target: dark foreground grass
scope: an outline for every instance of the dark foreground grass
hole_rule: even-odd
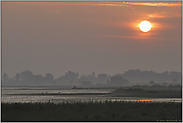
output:
[[[99,102],[89,102],[81,103],[83,102],[69,103],[63,103],[59,104],[49,103],[1,103],[1,121],[177,121],[181,122],[182,116],[182,103],[148,103],[140,102],[142,103],[136,102],[113,102],[107,101],[103,103]]]

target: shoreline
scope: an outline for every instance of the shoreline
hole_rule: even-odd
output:
[[[182,98],[182,94],[180,93],[170,93],[172,92],[166,93],[162,93],[158,92],[160,93],[125,93],[121,94],[117,93],[41,93],[25,94],[6,94],[4,95],[23,96],[75,96],[90,95],[95,95],[111,97],[139,97],[154,98]]]

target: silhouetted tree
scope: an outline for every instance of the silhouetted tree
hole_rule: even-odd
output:
[[[168,86],[168,83],[167,82],[163,82],[162,85],[163,86]]]
[[[96,76],[95,78],[95,73],[93,72],[94,73],[87,75],[89,76],[85,75],[81,75],[81,77],[80,77],[78,82],[81,83],[83,81],[88,81],[92,82],[92,83],[97,81]]]
[[[21,74],[21,81],[27,82],[31,82],[33,79],[33,73],[31,71],[27,70],[28,71],[23,71]]]
[[[79,79],[79,82],[88,81],[89,81],[89,80],[88,76],[84,75],[81,75]]]
[[[92,73],[92,77],[95,77],[95,73],[93,71]]]
[[[123,78],[124,77],[118,76],[113,76],[112,78],[111,76],[110,84],[115,85],[125,85],[129,84],[129,81],[128,80]]]
[[[71,83],[77,80],[78,80],[79,74],[71,71],[70,71],[66,73],[65,72],[65,77],[66,81]]]
[[[34,75],[34,79],[35,83],[43,83],[45,81],[41,74],[37,75]]]
[[[154,85],[157,84],[153,81],[150,81],[149,83],[150,85]]]
[[[45,81],[49,83],[52,83],[54,81],[53,76],[51,73],[46,73],[45,76]]]
[[[14,78],[15,78],[16,83],[17,82],[20,82],[21,80],[21,74],[19,73],[17,73]]]
[[[84,86],[88,86],[92,85],[92,82],[88,81],[84,81],[80,84]]]
[[[98,82],[101,82],[99,83],[103,82],[107,82],[107,80],[111,79],[109,78],[111,77],[106,74],[99,74],[97,78]]]
[[[10,78],[8,76],[7,73],[4,73],[2,76],[2,81],[5,82]]]

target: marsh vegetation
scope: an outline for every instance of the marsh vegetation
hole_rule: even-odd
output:
[[[2,117],[2,121],[161,121],[166,120],[181,121],[182,117],[182,103],[149,103],[143,102],[139,103],[135,102],[113,102],[109,101],[101,102],[95,102],[91,101],[89,102],[85,102],[61,103],[57,104],[51,103],[1,103],[2,112],[1,117]]]
[[[143,97],[160,98],[182,98],[182,89],[181,87],[183,86],[174,86],[170,87],[162,86],[155,87],[151,86],[134,86],[132,87],[121,87],[112,92],[112,95],[115,96],[132,97]]]
[[[181,121],[182,115],[182,101],[170,101],[171,100],[175,100],[177,94],[178,96],[177,100],[182,98],[181,92],[182,92],[181,86],[171,86],[173,87],[165,86],[157,86],[159,87],[151,86],[125,86],[115,89],[103,88],[85,88],[75,89],[69,88],[65,89],[58,87],[22,87],[14,88],[12,87],[3,89],[3,99],[12,99],[5,103],[1,103],[1,113],[2,121],[168,121]],[[24,97],[28,102],[29,103],[23,103]],[[17,103],[12,101],[16,98],[19,102]],[[29,96],[31,100],[35,100],[34,102],[28,101]],[[38,102],[43,99],[46,99],[45,102]],[[165,101],[154,101],[158,99],[161,99]],[[154,96],[155,97],[159,96],[159,98],[150,98]],[[174,98],[170,98],[171,93]],[[169,101],[165,100],[169,98]],[[168,98],[163,98],[165,97],[170,97]]]

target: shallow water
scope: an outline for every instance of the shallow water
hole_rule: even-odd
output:
[[[1,90],[1,102],[9,102],[7,103],[16,102],[52,102],[56,103],[65,102],[74,102],[78,101],[82,102],[93,101],[100,101],[102,102],[107,100],[108,101],[124,101],[143,102],[182,102],[182,99],[180,98],[152,98],[134,97],[111,97],[103,95],[45,95],[41,96],[23,95],[5,95],[8,94],[26,94],[45,93],[43,94],[52,93],[108,93],[114,90],[115,89],[74,89],[63,87],[2,87]]]

